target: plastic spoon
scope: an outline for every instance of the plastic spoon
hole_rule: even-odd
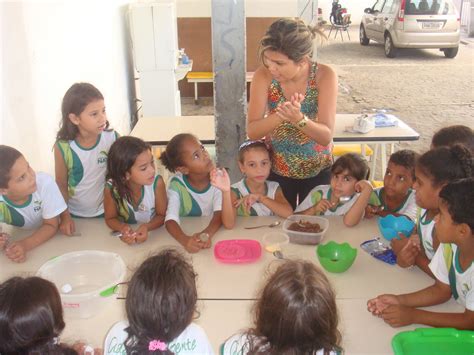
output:
[[[250,227],[246,227],[243,229],[255,229],[263,227],[267,227],[272,228],[277,226],[281,224],[281,222],[280,221],[276,221],[268,225],[262,225]]]

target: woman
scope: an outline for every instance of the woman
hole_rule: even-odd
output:
[[[279,182],[285,196],[294,209],[298,201],[302,201],[313,187],[329,183],[332,160],[332,141],[336,111],[337,89],[337,76],[330,67],[312,61],[313,43],[318,31],[306,25],[301,20],[289,19],[279,19],[271,25],[260,44],[260,55],[263,65],[256,70],[252,81],[248,113],[247,132],[250,139],[259,139],[265,136],[273,151],[271,180]]]

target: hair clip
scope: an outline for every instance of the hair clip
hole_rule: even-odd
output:
[[[166,343],[159,340],[153,340],[149,342],[149,351],[154,351],[158,350],[163,351],[167,350],[167,346]]]
[[[258,139],[260,140],[247,140],[242,143],[239,147],[239,151],[249,146],[256,144],[265,144],[266,147],[266,145],[265,141],[262,139]]]

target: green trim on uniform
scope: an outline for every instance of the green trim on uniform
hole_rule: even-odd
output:
[[[9,199],[4,195],[3,194],[3,198],[7,203],[8,204],[15,208],[24,208],[28,206],[31,203],[32,199],[32,194],[30,194],[27,200],[22,204],[17,204],[12,201]]]
[[[87,151],[89,151],[95,148],[99,143],[101,139],[102,134],[99,134],[97,139],[95,143],[92,147],[88,148],[81,146],[77,140],[74,140],[74,141],[78,147],[82,150]]]
[[[200,207],[198,203],[194,199],[190,193],[187,189],[185,184],[183,184],[177,177],[173,177],[170,183],[170,189],[178,193],[180,199],[180,203],[179,216],[202,216],[202,212]]]

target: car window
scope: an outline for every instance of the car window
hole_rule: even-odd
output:
[[[394,0],[386,0],[382,10],[382,13],[390,13],[392,12],[392,8],[394,3]]]
[[[405,15],[441,15],[454,14],[454,7],[450,1],[442,0],[407,0],[405,8]]]
[[[372,8],[373,12],[379,12],[381,11],[384,4],[385,0],[378,0],[373,6]]]

